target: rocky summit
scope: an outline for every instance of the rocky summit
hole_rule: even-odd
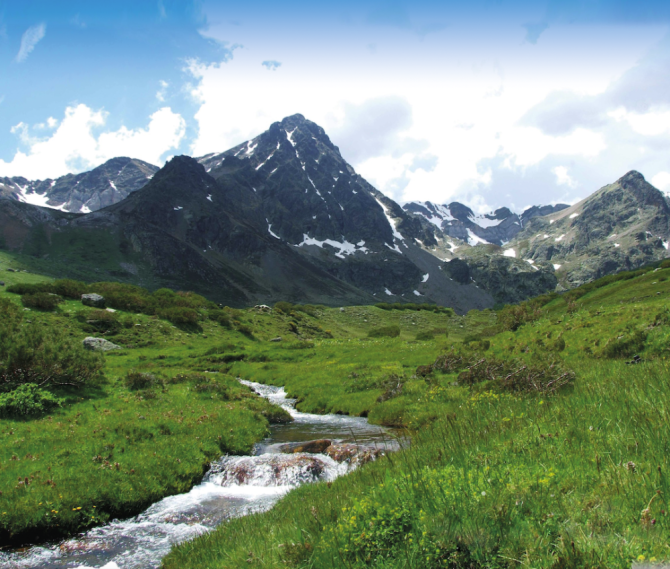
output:
[[[278,122],[256,138],[226,152],[195,159],[184,156],[174,158],[142,187],[117,203],[91,213],[76,215],[9,200],[0,201],[0,221],[4,246],[60,264],[70,275],[81,277],[94,266],[96,280],[115,278],[144,284],[194,290],[234,306],[283,300],[329,304],[365,304],[383,301],[433,302],[453,307],[460,312],[494,305],[493,297],[473,283],[462,284],[451,279],[442,269],[442,261],[424,248],[437,244],[431,231],[426,231],[421,221],[373,188],[348,165],[322,129],[298,114]]]
[[[65,211],[86,213],[100,209],[118,202],[145,185],[153,176],[158,171],[158,167],[137,159],[118,157],[110,160],[90,171],[75,175],[69,174],[58,178],[39,181],[32,181],[22,177],[0,178],[0,197],[41,206],[51,207]]]

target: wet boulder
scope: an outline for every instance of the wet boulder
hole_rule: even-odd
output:
[[[331,445],[325,450],[325,454],[338,463],[346,463],[354,465],[360,465],[374,460],[380,456],[385,455],[382,449],[363,447],[358,445],[347,443],[337,443]]]
[[[303,454],[264,454],[266,455],[243,457],[227,457],[217,465],[213,466],[209,479],[226,487],[244,485],[264,487],[293,486],[323,479],[334,473],[336,466],[330,459],[313,455]]]

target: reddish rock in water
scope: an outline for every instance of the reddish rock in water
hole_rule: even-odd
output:
[[[371,461],[384,454],[383,450],[362,447],[352,444],[332,444],[324,451],[329,457],[337,462],[347,462],[353,464],[364,464]]]
[[[226,460],[223,466],[221,482],[222,486],[241,485],[271,486],[294,485],[318,480],[326,473],[327,465],[322,457],[303,454],[295,454],[291,456],[280,454],[269,454],[255,457],[236,457]]]
[[[327,439],[321,439],[295,444],[297,443],[288,443],[280,447],[281,452],[286,453],[310,453],[315,454],[322,453],[330,446],[332,441]]]

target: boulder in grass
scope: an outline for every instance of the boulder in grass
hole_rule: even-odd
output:
[[[0,286],[5,286],[5,282],[4,281],[0,281]]]
[[[83,294],[81,297],[81,301],[83,305],[99,308],[105,308],[105,300],[103,296],[93,293],[89,294]]]
[[[113,350],[122,349],[121,347],[103,338],[87,337],[83,340],[83,347],[88,350],[97,351],[102,351],[104,352]]]

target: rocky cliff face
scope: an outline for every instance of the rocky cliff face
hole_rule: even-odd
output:
[[[41,181],[32,181],[22,177],[0,178],[0,197],[71,212],[80,212],[85,213],[103,208],[118,202],[147,184],[154,174],[158,171],[157,167],[137,159],[121,157],[112,159],[90,171],[75,175],[71,174],[55,179],[49,179]]]

